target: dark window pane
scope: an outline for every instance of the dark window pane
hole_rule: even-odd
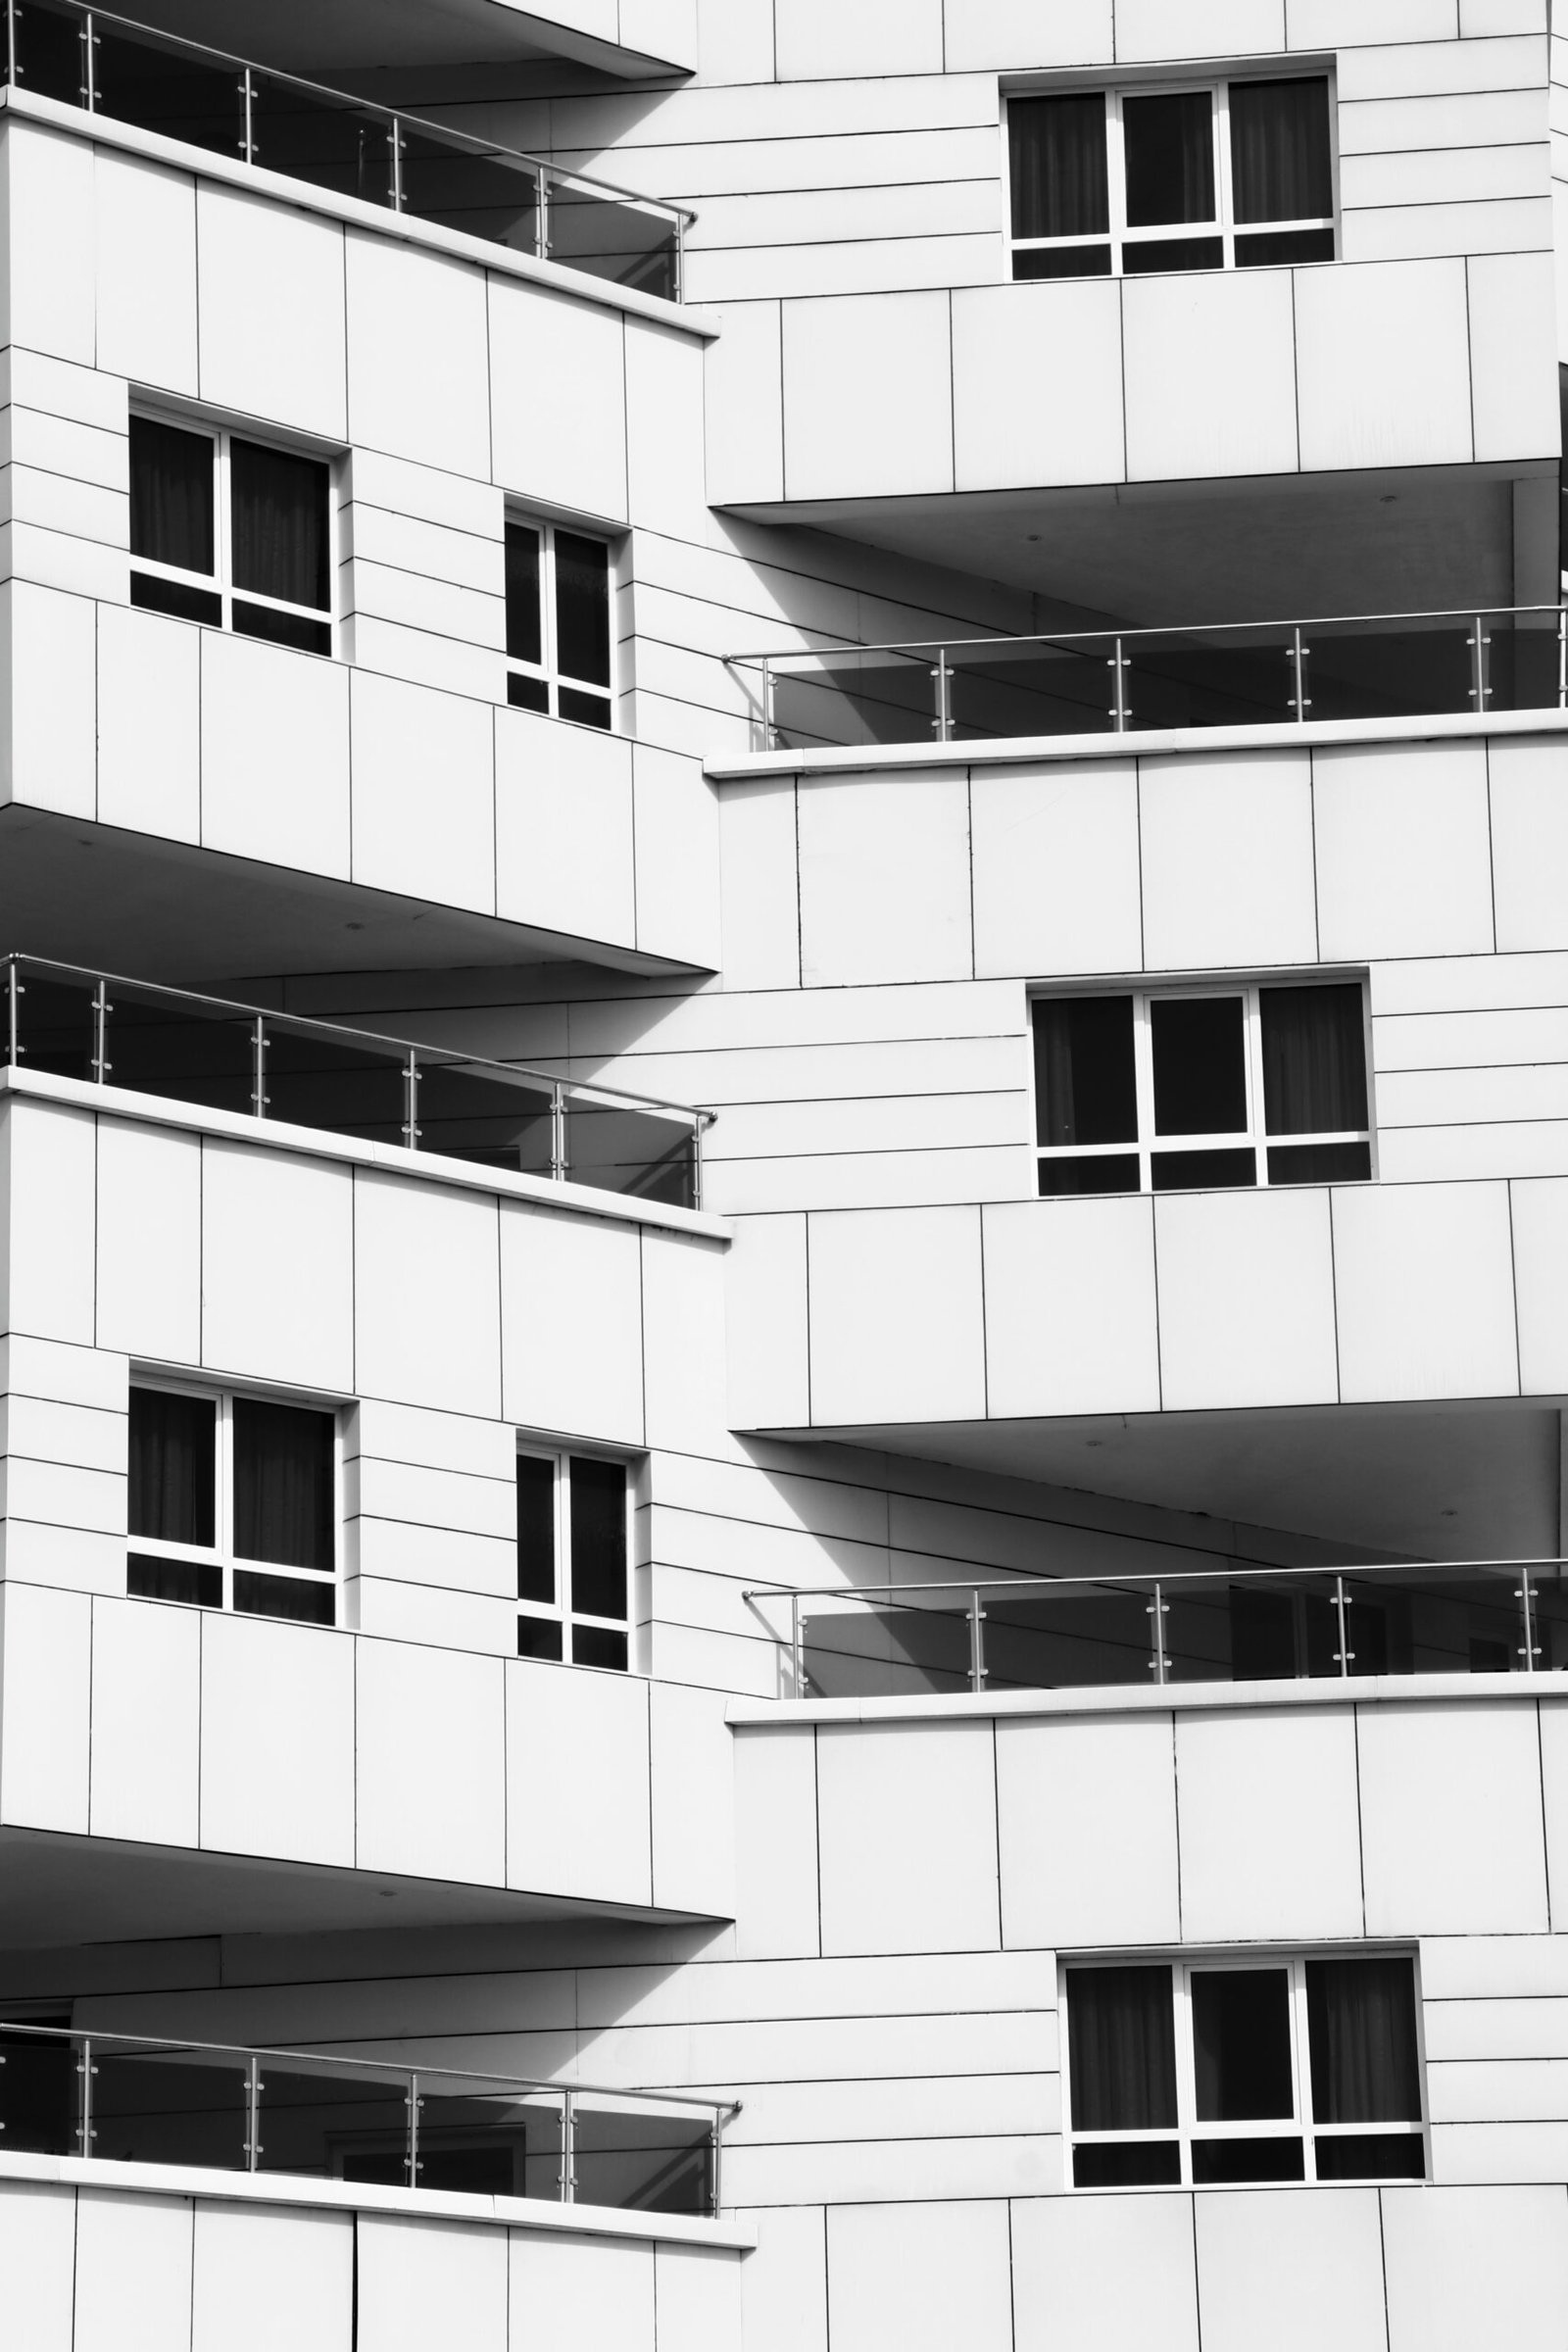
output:
[[[1314,2144],[1317,2175],[1322,2180],[1425,2179],[1425,2145],[1420,2133],[1385,2133],[1316,2138]]]
[[[559,690],[558,714],[564,719],[608,730],[612,724],[612,706],[607,698],[562,685]]]
[[[233,1582],[233,1606],[236,1611],[326,1625],[335,1623],[335,1588],[331,1583],[309,1584],[300,1580],[236,1569]]]
[[[556,1465],[553,1459],[518,1453],[516,1465],[517,1588],[518,1597],[548,1606],[556,1603]]]
[[[1289,1973],[1284,1968],[1194,1972],[1191,1979],[1197,2111],[1200,2121],[1218,2122],[1290,2119],[1295,2112],[1291,2048]]]
[[[233,543],[233,585],[237,588],[322,611],[329,607],[328,527],[329,470],[324,463],[235,437],[230,441],[230,479]]]
[[[1327,228],[1254,233],[1237,236],[1235,249],[1237,265],[1243,267],[1332,262],[1335,258],[1335,231]]]
[[[128,1530],[131,1536],[196,1545],[213,1545],[216,1540],[215,1501],[217,1400],[132,1387],[129,1394],[128,1463]]]
[[[327,656],[332,652],[331,623],[244,602],[236,597],[230,607],[234,632]]]
[[[1222,241],[1216,237],[1129,241],[1123,245],[1123,270],[1126,274],[1155,273],[1219,269],[1223,263]]]
[[[1110,249],[1108,245],[1027,248],[1013,251],[1011,275],[1018,280],[1068,278],[1108,274],[1110,270]]]
[[[549,710],[549,691],[547,682],[543,679],[513,672],[508,677],[508,705],[546,713]]]
[[[1180,2150],[1177,2141],[1094,2143],[1073,2148],[1073,2182],[1077,2187],[1113,2187],[1137,2185],[1174,2185],[1180,2182]]]
[[[1402,1958],[1353,1958],[1307,1962],[1306,1976],[1313,2112],[1318,2124],[1370,2124],[1420,2120],[1420,2091],[1412,1963]]]
[[[1362,989],[1357,983],[1331,986],[1264,988],[1260,994],[1266,1129],[1271,1136],[1363,1129],[1368,1123]]]
[[[1237,223],[1325,218],[1333,213],[1333,184],[1328,114],[1328,84],[1325,78],[1293,78],[1252,82],[1231,82],[1229,95],[1234,215]]]
[[[1092,235],[1104,232],[1109,224],[1104,98],[1102,93],[1018,99],[1007,107],[1012,233],[1017,238]]]
[[[1124,97],[1122,103],[1126,163],[1126,219],[1131,227],[1214,220],[1215,204],[1211,92],[1200,90]]]
[[[222,1568],[216,1562],[185,1561],[132,1553],[127,1558],[127,1592],[133,1596],[218,1609],[222,1605]]]
[[[1369,1143],[1352,1144],[1271,1147],[1267,1152],[1268,1181],[1272,1185],[1369,1181],[1371,1173]]]
[[[1155,1152],[1152,1157],[1152,1181],[1154,1192],[1163,1192],[1198,1189],[1231,1189],[1252,1186],[1256,1181],[1256,1155],[1250,1149]]]
[[[609,599],[609,550],[607,544],[559,529],[555,535],[557,666],[562,676],[607,687],[611,684],[611,644]]]
[[[234,1548],[238,1557],[322,1571],[334,1567],[333,1414],[239,1397],[233,1407],[234,1492]]]
[[[538,664],[543,659],[540,572],[541,534],[535,527],[508,520],[505,532],[506,649],[510,658]]]
[[[523,1617],[518,1619],[518,1654],[548,1661],[561,1662],[563,1658],[563,1628],[560,1621]]]
[[[1248,1124],[1243,999],[1227,997],[1154,1001],[1151,1006],[1155,1130],[1160,1135],[1245,1132]]]
[[[1037,1142],[1046,1148],[1138,1141],[1133,1006],[1130,996],[1043,999],[1032,1007],[1037,1106]]]
[[[626,1474],[622,1464],[573,1456],[570,1465],[570,1522],[571,1606],[576,1613],[622,1619],[627,1614]]]
[[[1072,2124],[1078,2131],[1173,2129],[1177,2123],[1172,1984],[1169,1965],[1074,1969],[1067,1980]]]
[[[1196,2184],[1250,2181],[1300,2180],[1304,2178],[1303,2144],[1299,2138],[1230,2139],[1193,2141],[1193,2177]]]
[[[209,575],[215,568],[215,516],[214,484],[216,443],[210,436],[133,415],[129,426],[129,526],[131,555]]]
[[[186,583],[132,571],[130,578],[130,602],[133,607],[160,612],[214,627],[221,626],[222,610],[220,594]]]
[[[628,1668],[628,1636],[606,1628],[577,1625],[572,1628],[572,1662],[577,1665],[625,1673]]]
[[[1078,1159],[1042,1160],[1039,1164],[1039,1192],[1042,1197],[1081,1196],[1095,1194],[1137,1192],[1140,1188],[1140,1164],[1137,1154],[1105,1154]]]

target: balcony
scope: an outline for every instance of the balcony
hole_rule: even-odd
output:
[[[799,1698],[896,1697],[1312,1680],[1328,1682],[1386,1676],[1530,1674],[1568,1667],[1568,1594],[1562,1559],[1355,1566],[1312,1571],[1251,1567],[1158,1577],[1045,1578],[747,1594],[780,1643],[781,1691]]]
[[[612,1089],[583,1086],[514,1065],[16,955],[2,959],[7,1007],[3,1056],[7,1066],[406,1149],[693,1209],[701,1206],[701,1137],[713,1115]]]
[[[260,2181],[327,2180],[523,2199],[701,2219],[718,2216],[723,2127],[735,2108],[725,2103],[268,2050],[9,2024],[0,2028],[0,2146],[8,2156],[71,2157],[244,2174]]]
[[[5,0],[4,78],[10,87],[118,122],[669,301],[680,300],[684,212],[465,134],[290,76],[70,0]]]
[[[736,656],[729,664],[745,681],[756,752],[771,752],[1230,728],[1292,728],[1314,722],[1393,721],[1568,709],[1568,611],[1555,604],[1499,609],[1322,617],[1293,621],[909,643]]]

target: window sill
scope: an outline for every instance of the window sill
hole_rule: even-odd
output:
[[[151,2164],[0,2152],[0,2182],[12,2180],[113,2189],[124,2192],[355,2213],[371,2212],[391,2219],[443,2218],[505,2228],[741,2251],[756,2247],[756,2226],[730,2218],[709,2221],[603,2207],[448,2191],[406,2188]]]

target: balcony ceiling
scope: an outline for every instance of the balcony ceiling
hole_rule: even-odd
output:
[[[750,519],[812,527],[875,545],[923,564],[940,565],[1034,593],[1068,615],[1106,617],[1141,627],[1442,609],[1556,600],[1555,472],[1524,480],[1518,495],[1543,504],[1541,539],[1550,555],[1538,581],[1515,560],[1516,483],[1501,467],[1479,466],[1348,475],[1298,475],[1242,481],[1100,485],[858,501],[794,502],[736,510]]]
[[[628,49],[583,30],[570,21],[592,13],[577,0],[564,9],[564,18],[516,5],[514,0],[124,0],[124,15],[262,64],[311,76],[369,69],[440,68],[478,64],[508,65],[561,59],[627,79],[689,70],[691,66]]]
[[[833,1441],[1324,1540],[1358,1554],[1443,1559],[1558,1555],[1561,1416],[1557,1404],[1531,1401],[1314,1408],[834,1429]]]
[[[596,1921],[682,1924],[697,1915],[569,1899],[553,1895],[415,1879],[369,1870],[348,1870],[8,1828],[0,1830],[0,1951],[220,1935],[313,1936],[339,1932]]]
[[[243,976],[585,961],[617,970],[662,974],[680,968],[663,959],[336,880],[15,806],[0,811],[0,952],[21,951],[138,978],[200,985]]]

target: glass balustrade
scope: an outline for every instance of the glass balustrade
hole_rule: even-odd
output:
[[[752,1594],[780,1642],[782,1690],[824,1699],[1388,1676],[1501,1674],[1568,1669],[1568,1592],[1560,1561],[1210,1572],[1155,1579],[1012,1579],[1001,1584]]]
[[[701,1204],[701,1137],[710,1113],[308,1019],[14,956],[0,960],[7,994],[0,1058],[19,1070],[128,1091],[240,1115],[333,1133],[368,1143],[437,1153],[517,1173],[694,1209]]]
[[[0,2148],[10,2152],[343,2181],[710,2217],[718,2211],[718,2156],[729,2106],[723,2102],[598,2088],[579,2090],[502,2078],[288,2052],[258,2051],[16,2023],[0,2025]]]
[[[428,122],[394,112],[69,0],[0,0],[5,13],[4,77],[21,90],[362,201],[668,300],[680,300],[684,212]]]
[[[1364,616],[1309,621],[817,650],[732,658],[744,685],[757,748],[785,751],[1245,726],[1253,727],[1561,709],[1568,707],[1568,635],[1561,607],[1544,606],[1484,612]]]

